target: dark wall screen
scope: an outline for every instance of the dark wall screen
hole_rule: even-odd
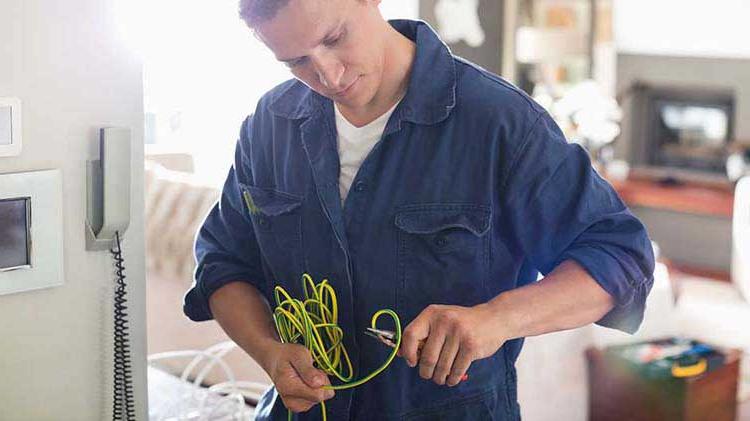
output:
[[[21,198],[17,199],[6,199],[0,200],[0,270],[25,266],[30,265],[30,243],[29,198]]]

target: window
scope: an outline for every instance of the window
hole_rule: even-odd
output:
[[[193,1],[177,0],[118,0],[116,11],[123,40],[142,57],[144,66],[145,143],[180,152],[189,152],[195,160],[195,172],[207,181],[220,186],[234,157],[234,150],[241,123],[247,115],[253,112],[259,98],[269,89],[292,77],[288,69],[276,60],[272,53],[257,39],[238,17],[238,0]],[[386,0],[381,5],[385,18],[417,16],[417,1]]]

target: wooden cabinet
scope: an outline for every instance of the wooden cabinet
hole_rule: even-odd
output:
[[[737,412],[737,393],[740,359],[738,351],[728,353],[724,364],[712,371],[694,377],[678,378],[650,379],[609,356],[602,350],[591,348],[586,351],[589,382],[589,420],[594,421],[735,421]]]

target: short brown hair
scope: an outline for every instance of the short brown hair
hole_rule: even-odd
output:
[[[245,21],[248,26],[253,27],[258,24],[262,23],[271,19],[284,7],[288,4],[290,0],[240,0],[239,5],[239,16]]]

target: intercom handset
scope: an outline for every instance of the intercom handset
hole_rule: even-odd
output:
[[[101,128],[100,133],[100,160],[88,161],[87,170],[87,187],[88,193],[86,235],[86,250],[108,250],[112,248],[116,232],[122,236],[128,227],[130,219],[131,173],[131,139],[130,128]]]

